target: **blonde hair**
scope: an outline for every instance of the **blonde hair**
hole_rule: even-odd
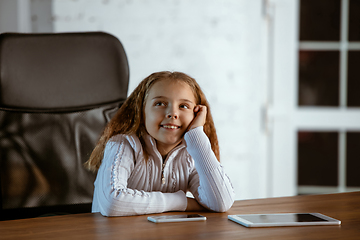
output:
[[[206,122],[204,126],[204,131],[210,141],[212,149],[219,162],[220,161],[220,157],[218,141],[216,131],[211,113],[209,104],[203,92],[195,79],[194,79],[182,72],[174,72],[165,71],[161,72],[157,72],[150,75],[142,81],[125,101],[116,114],[110,121],[105,128],[89,159],[84,166],[90,170],[95,171],[100,167],[104,152],[105,147],[109,139],[114,136],[120,134],[124,134],[128,135],[135,134],[140,140],[143,146],[143,149],[146,157],[148,156],[144,144],[144,137],[147,133],[145,126],[145,118],[144,109],[147,96],[152,85],[156,82],[160,80],[181,81],[187,83],[193,91],[196,100],[198,105],[205,105],[207,108],[207,113]]]

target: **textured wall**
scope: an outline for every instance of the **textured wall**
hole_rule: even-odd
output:
[[[130,65],[130,92],[145,77],[154,71],[167,70],[175,70],[187,73],[195,78],[203,88],[210,102],[220,141],[222,162],[231,178],[236,191],[236,199],[265,197],[266,191],[266,168],[265,147],[266,139],[261,127],[261,107],[265,100],[264,37],[263,31],[264,20],[262,16],[262,0],[212,0],[73,0],[52,0],[52,27],[55,32],[74,31],[103,31],[111,33],[120,39],[124,46],[128,56]],[[32,0],[32,4],[38,4],[42,0]],[[38,18],[34,12],[33,20]]]
[[[17,30],[17,29],[19,25],[19,21],[17,12],[18,4],[16,1],[4,0],[0,0],[0,32],[5,32]]]

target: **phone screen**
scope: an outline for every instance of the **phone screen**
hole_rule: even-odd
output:
[[[183,214],[179,215],[172,215],[156,216],[152,216],[148,217],[148,220],[152,222],[168,222],[187,221],[199,221],[206,220],[206,217],[203,216],[199,214]]]
[[[175,219],[190,218],[200,218],[204,216],[197,214],[183,214],[181,215],[172,215],[160,216],[154,217],[152,218],[161,219]]]

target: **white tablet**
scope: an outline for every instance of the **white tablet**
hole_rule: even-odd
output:
[[[280,214],[256,214],[234,215],[228,215],[228,219],[229,219],[246,227],[262,227],[283,226],[295,226],[318,225],[340,225],[341,221],[324,215],[319,213],[282,213]]]
[[[157,223],[170,222],[174,222],[193,221],[205,221],[206,219],[207,218],[203,216],[198,214],[182,214],[180,215],[172,215],[154,216],[149,216],[147,219],[152,222]]]

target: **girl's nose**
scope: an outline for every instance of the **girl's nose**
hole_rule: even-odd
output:
[[[178,119],[178,112],[177,112],[178,110],[176,106],[177,105],[171,104],[169,104],[167,109],[167,113],[166,117],[169,119]]]
[[[176,113],[171,113],[173,114],[167,114],[167,118],[172,119],[177,119],[178,117]]]

